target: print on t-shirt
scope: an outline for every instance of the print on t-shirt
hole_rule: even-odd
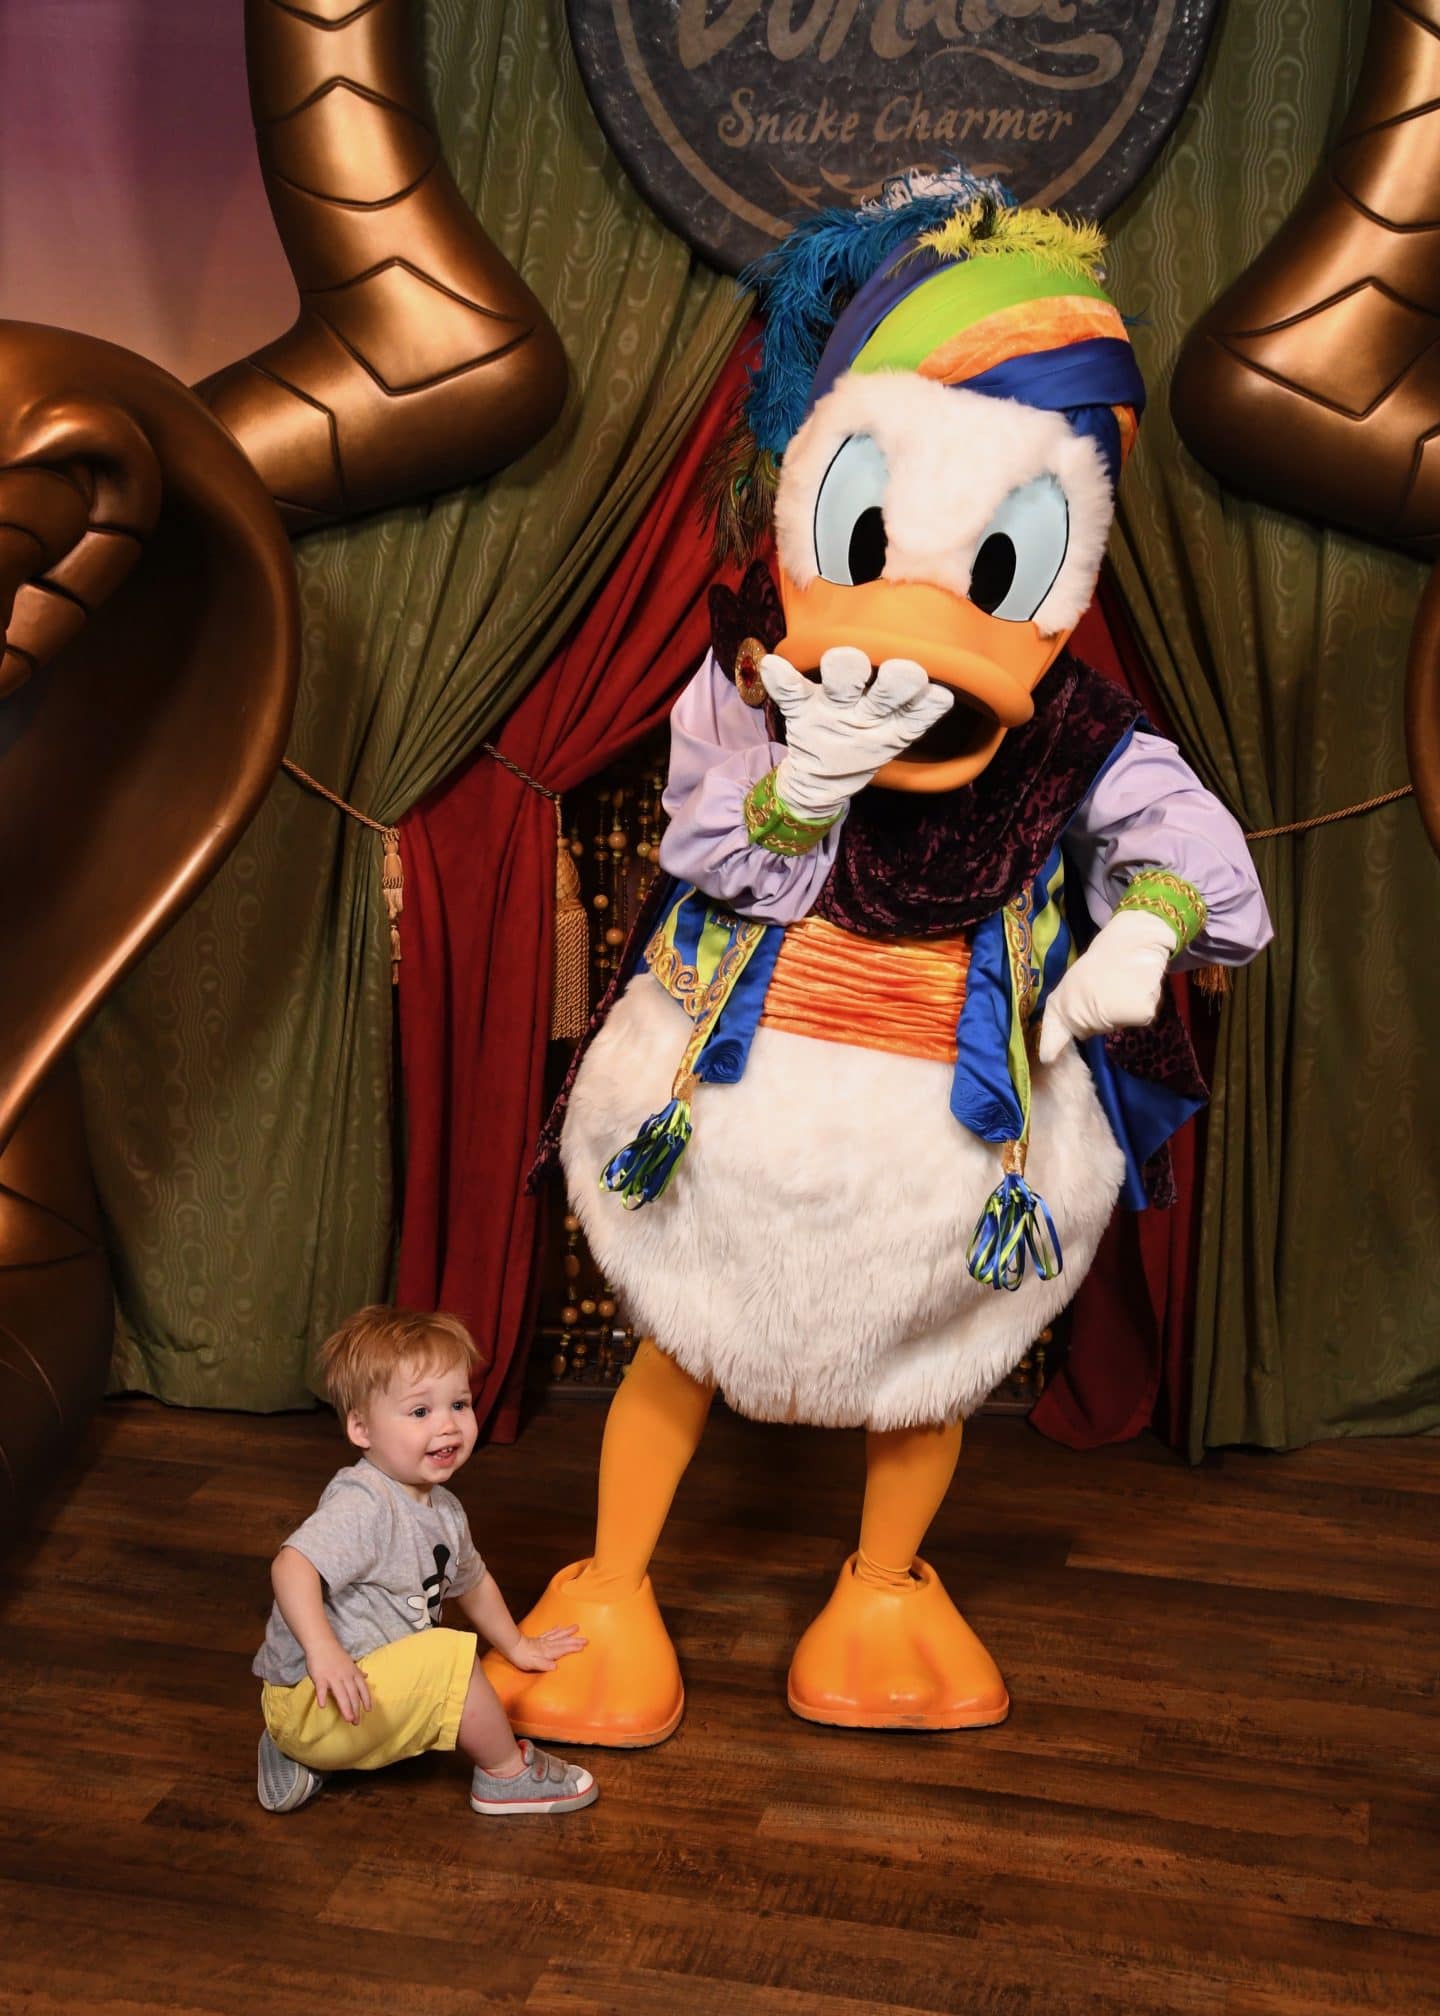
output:
[[[451,1556],[449,1548],[443,1544],[433,1546],[435,1573],[424,1580],[422,1590],[426,1593],[409,1595],[406,1599],[407,1605],[417,1613],[412,1620],[412,1628],[418,1630],[438,1625],[444,1600],[452,1579],[446,1573]]]

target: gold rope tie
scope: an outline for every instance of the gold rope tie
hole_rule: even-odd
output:
[[[1308,818],[1244,834],[1247,843],[1310,830],[1356,816],[1414,794],[1413,784],[1395,788],[1353,805]],[[1213,996],[1223,995],[1230,990],[1229,970],[1217,964],[1196,968],[1192,976],[1200,990]]]
[[[1406,784],[1351,806],[1290,823],[1248,833],[1244,836],[1247,841],[1271,838],[1311,829],[1361,814],[1413,794],[1414,786]]]
[[[551,801],[555,808],[557,837],[553,981],[549,1039],[577,1042],[585,1033],[589,1020],[589,980],[590,954],[588,920],[575,863],[565,834],[560,794],[543,785],[492,744],[484,743],[481,749],[532,790]]]
[[[403,908],[403,867],[398,830],[373,819],[326,787],[290,759],[283,758],[282,765],[294,778],[362,825],[380,835],[382,843],[381,890],[386,909],[389,929],[391,960],[391,985],[398,984],[401,947],[398,925]]]

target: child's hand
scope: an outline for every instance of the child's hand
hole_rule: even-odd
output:
[[[324,1708],[330,1696],[345,1721],[357,1726],[361,1716],[372,1706],[364,1674],[337,1639],[330,1644],[306,1655],[307,1672],[315,1687],[318,1705]]]
[[[533,1637],[522,1634],[508,1655],[510,1663],[522,1671],[540,1672],[553,1670],[560,1658],[583,1650],[588,1641],[580,1635],[575,1626],[553,1628]]]

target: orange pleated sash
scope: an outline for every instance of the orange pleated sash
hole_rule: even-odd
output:
[[[786,928],[760,1019],[762,1026],[828,1041],[953,1063],[956,1057],[956,1027],[964,998],[970,955],[969,937],[962,934],[928,941],[904,938],[879,941],[863,938],[821,919],[807,918]]]

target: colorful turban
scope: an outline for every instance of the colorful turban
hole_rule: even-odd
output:
[[[1123,320],[1096,279],[1083,270],[1063,270],[1019,249],[1002,255],[947,262],[927,245],[892,258],[843,311],[821,356],[808,401],[812,407],[843,372],[905,371],[977,392],[1063,413],[1075,431],[1095,439],[1116,481],[1146,396]]]

